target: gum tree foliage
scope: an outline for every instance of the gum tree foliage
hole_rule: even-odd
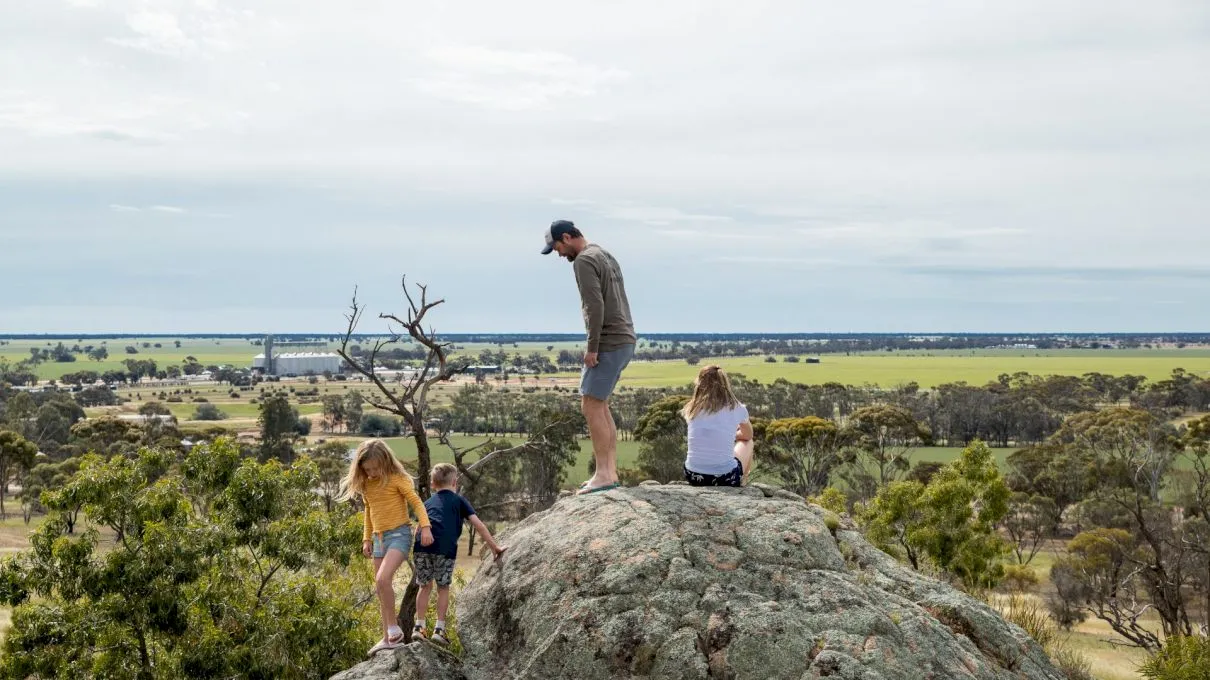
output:
[[[363,560],[351,561],[361,525],[353,513],[328,513],[316,493],[317,470],[308,460],[291,467],[243,458],[228,439],[196,447],[179,465],[169,452],[146,448],[133,456],[84,456],[79,472],[61,489],[43,495],[53,512],[31,538],[33,548],[0,563],[0,601],[14,608],[0,663],[0,678],[96,677],[147,680],[175,678],[324,678],[359,661],[375,630],[367,615]],[[90,526],[78,536],[66,536],[61,507],[79,501]],[[102,551],[100,527],[115,538]]]
[[[880,404],[859,408],[850,417],[847,425],[855,445],[856,461],[863,469],[870,468],[868,472],[880,487],[902,477],[910,468],[910,454],[916,446],[931,442],[931,433],[927,427],[917,421],[909,410],[895,405]]]
[[[688,396],[678,395],[663,398],[651,405],[639,419],[634,434],[636,440],[640,442],[637,465],[644,478],[666,483],[682,478],[686,451],[687,425],[680,412],[688,400]]]
[[[0,518],[7,518],[4,502],[4,497],[9,485],[17,476],[21,475],[33,465],[38,450],[36,445],[15,432],[6,430],[0,430]]]
[[[990,449],[983,442],[975,441],[963,450],[959,458],[940,469],[927,485],[914,481],[895,482],[881,489],[862,515],[862,524],[870,540],[890,553],[904,555],[917,570],[926,562],[970,591],[994,587],[1004,574],[1000,559],[1009,549],[996,532],[996,526],[1008,512],[1010,492],[1000,475]]]
[[[805,497],[816,495],[828,486],[833,472],[844,463],[844,450],[847,443],[846,433],[832,421],[814,416],[800,418],[786,418],[773,420],[753,419],[756,458],[789,490]]]

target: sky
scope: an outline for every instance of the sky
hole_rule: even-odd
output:
[[[361,331],[385,331],[377,312],[403,312],[402,275],[446,301],[430,318],[437,332],[583,332],[572,268],[555,255],[541,257],[542,231],[554,219],[570,219],[620,261],[638,332],[983,332],[1210,331],[1210,4],[1202,0],[1015,2],[614,1],[532,0],[419,3],[311,0],[3,0],[0,17],[0,333],[340,332],[354,289],[368,310]]]

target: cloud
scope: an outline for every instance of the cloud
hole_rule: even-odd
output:
[[[473,45],[448,45],[428,50],[424,55],[437,69],[432,75],[411,79],[412,84],[422,93],[441,99],[494,109],[517,111],[547,107],[564,99],[592,97],[610,83],[626,79],[629,75],[623,70],[582,63],[569,55],[556,52],[499,49]]]
[[[134,33],[135,37],[109,38],[107,42],[124,47],[141,50],[163,55],[180,57],[194,51],[198,44],[184,33],[176,15],[168,12],[160,11],[141,10],[126,15],[126,26]]]
[[[900,271],[909,274],[957,279],[1026,279],[1030,280],[1051,279],[1090,280],[1108,282],[1119,282],[1149,280],[1199,280],[1210,279],[1210,268],[1115,266],[1095,266],[1081,265],[1059,266],[999,266],[973,267],[938,265],[898,267]]]
[[[983,5],[945,1],[922,23],[915,8],[888,0],[859,5],[783,0],[713,6],[693,1],[569,3],[546,1],[378,4],[371,15],[321,0],[47,0],[4,4],[0,21],[0,234],[20,263],[62,258],[48,243],[73,242],[72,276],[100,299],[135,300],[136,289],[83,270],[89,259],[190,251],[199,233],[258,252],[289,253],[288,261],[213,272],[214,286],[194,289],[171,267],[156,272],[164,292],[210,311],[181,317],[202,327],[330,327],[314,309],[342,305],[354,282],[396,293],[398,273],[420,276],[451,296],[449,314],[472,331],[488,326],[578,331],[574,290],[534,308],[516,303],[566,282],[567,271],[533,257],[535,233],[556,218],[572,219],[622,261],[640,326],[843,329],[1159,326],[1174,328],[1210,323],[1210,297],[1198,294],[1210,246],[1210,125],[1209,5],[1201,0],[1059,6],[1039,0]],[[223,314],[226,301],[276,291],[284,280],[312,286],[259,323]],[[63,290],[62,273],[0,267],[0,287]],[[57,324],[49,304],[21,311],[23,325]],[[716,320],[691,300],[718,300],[734,312]],[[661,295],[666,280],[683,282],[693,294]],[[123,306],[117,325],[151,323]],[[0,321],[15,323],[11,307],[0,306]]]
[[[109,204],[110,211],[119,212],[155,212],[173,214],[182,214],[188,212],[184,208],[166,205],[153,205],[145,207],[138,207],[120,204]]]

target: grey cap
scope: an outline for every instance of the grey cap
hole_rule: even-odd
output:
[[[561,239],[562,235],[569,233],[575,229],[574,223],[568,220],[555,220],[547,229],[545,233],[545,246],[540,254],[546,255],[553,251],[555,242]]]

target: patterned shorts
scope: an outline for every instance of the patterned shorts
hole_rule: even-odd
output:
[[[447,587],[451,585],[455,559],[436,553],[413,552],[415,568],[415,580],[418,585],[423,586],[430,582],[435,581],[439,587]]]
[[[734,469],[726,473],[717,475],[693,472],[686,467],[684,471],[685,480],[692,486],[727,486],[738,487],[742,486],[743,476],[743,469],[741,461],[736,457]]]

